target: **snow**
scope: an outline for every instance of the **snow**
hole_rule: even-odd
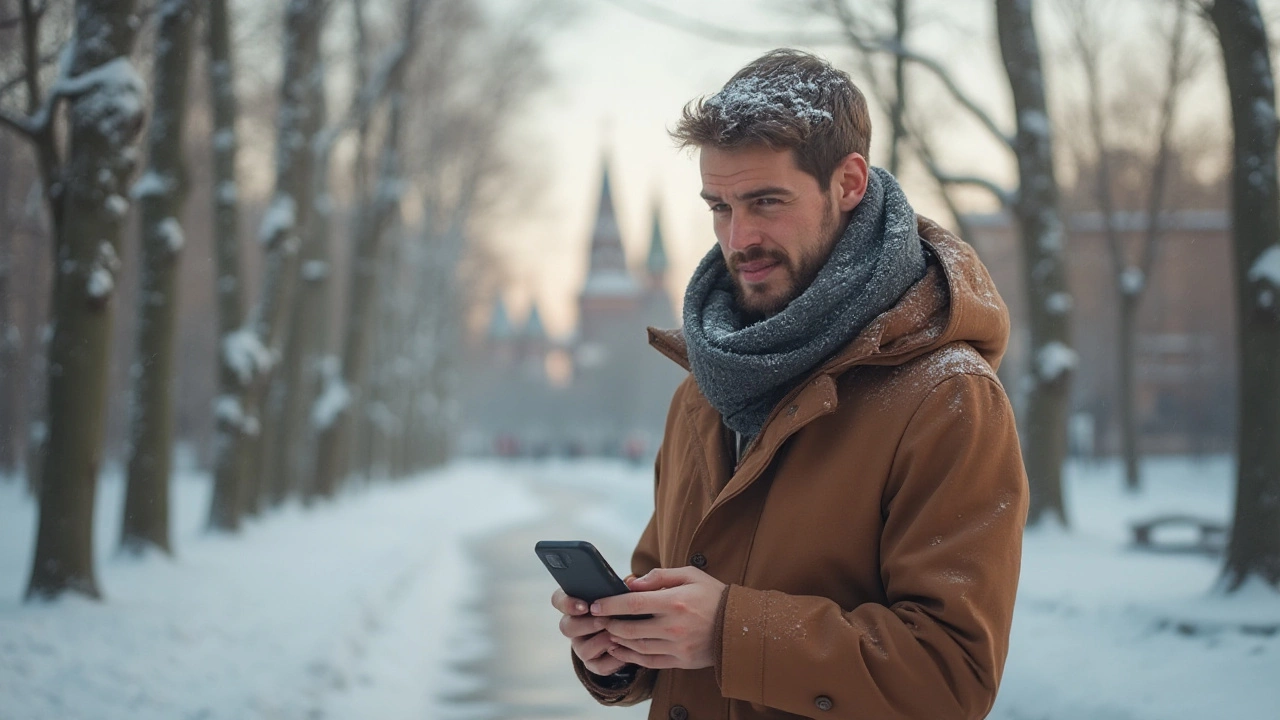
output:
[[[235,133],[233,128],[224,128],[217,131],[213,134],[213,145],[216,150],[225,151],[232,149],[235,145]],[[220,65],[225,65],[225,63],[217,63]]]
[[[833,120],[831,113],[818,105],[818,100],[828,89],[843,86],[843,78],[834,70],[827,71],[812,79],[807,79],[797,72],[783,70],[767,77],[751,76],[731,81],[718,92],[702,101],[705,108],[715,108],[724,122],[721,138],[731,142],[735,129],[758,122],[763,116],[790,115],[810,125]]]
[[[120,56],[73,78],[63,77],[50,90],[50,97],[75,97],[69,111],[73,123],[80,125],[95,125],[99,134],[114,144],[125,146],[136,134],[145,109],[146,85],[128,57]]]
[[[153,170],[148,170],[132,187],[130,194],[134,199],[163,195],[169,193],[173,188],[175,184],[173,180]]]
[[[273,365],[274,357],[271,351],[262,344],[256,332],[249,328],[242,328],[225,336],[222,342],[222,349],[224,360],[236,375],[241,384],[247,385],[256,374],[264,372]]]
[[[129,204],[127,200],[118,194],[112,194],[106,198],[105,207],[111,215],[117,218],[123,218],[127,213],[129,208]]]
[[[1044,112],[1037,110],[1024,110],[1020,115],[1020,125],[1028,133],[1039,136],[1048,136],[1050,128],[1048,119]]]
[[[464,675],[461,666],[553,674],[558,686],[528,683],[504,688],[531,707],[550,697],[556,710],[530,716],[583,717],[596,706],[574,683],[546,598],[552,586],[527,547],[549,526],[594,542],[618,568],[652,511],[651,468],[606,461],[466,461],[404,482],[374,485],[305,511],[295,505],[250,522],[238,537],[204,535],[209,476],[181,467],[173,486],[175,558],[128,559],[114,554],[124,487],[117,468],[105,473],[97,508],[98,565],[105,603],[68,599],[46,606],[19,602],[30,563],[36,509],[19,482],[0,482],[0,583],[0,657],[0,706],[6,719],[82,717],[101,719],[434,718],[475,717],[446,698],[485,690],[484,679]],[[1144,463],[1144,492],[1126,492],[1120,462],[1068,462],[1063,495],[1073,527],[1035,527],[1027,533],[1009,657],[993,720],[1202,720],[1219,717],[1270,718],[1280,706],[1280,635],[1241,631],[1240,626],[1280,627],[1280,597],[1256,583],[1226,598],[1213,591],[1221,560],[1205,556],[1144,553],[1129,547],[1130,523],[1159,513],[1184,512],[1224,521],[1230,517],[1233,465],[1227,457],[1151,459]],[[540,633],[524,644],[486,631],[487,614],[502,597],[518,592],[520,624]],[[493,538],[510,536],[513,562],[530,576],[510,578],[485,562]],[[499,583],[485,586],[482,568]]]
[[[169,251],[176,254],[182,249],[185,243],[185,237],[181,226],[178,220],[173,217],[167,217],[158,224],[157,231],[160,237],[164,242]]]
[[[124,484],[118,471],[108,473],[100,490],[95,531],[99,577],[106,599],[102,604],[70,597],[49,605],[21,603],[34,535],[36,509],[17,481],[0,483],[0,697],[0,715],[7,719],[94,718],[98,720],[169,720],[173,718],[256,720],[328,717],[439,718],[433,706],[449,681],[445,664],[458,640],[456,620],[477,583],[464,543],[479,534],[537,515],[539,500],[497,469],[458,466],[401,483],[387,483],[307,511],[292,506],[249,525],[236,537],[204,534],[211,479],[187,469],[173,483],[175,560],[155,556],[137,560],[114,554]]]
[[[1036,368],[1037,374],[1042,381],[1051,382],[1059,378],[1062,374],[1071,370],[1075,367],[1078,361],[1078,356],[1076,352],[1059,341],[1053,341],[1040,348],[1036,355]]]
[[[329,274],[329,262],[322,260],[308,260],[302,264],[301,271],[301,275],[304,280],[311,281],[318,281],[327,278]]]
[[[313,408],[311,419],[312,426],[319,431],[329,428],[340,413],[349,405],[351,397],[348,389],[341,377],[326,376],[324,391],[317,400]]]
[[[275,197],[263,218],[259,233],[259,240],[263,243],[269,243],[274,241],[282,234],[291,233],[296,222],[294,199],[290,195],[280,194]]]
[[[1120,285],[1125,295],[1134,296],[1139,295],[1145,286],[1145,276],[1141,269],[1134,267],[1127,267],[1121,272],[1120,279]]]
[[[1071,311],[1074,306],[1074,302],[1073,298],[1069,293],[1063,292],[1054,292],[1046,299],[1046,308],[1051,314],[1058,315],[1062,315]]]
[[[1247,275],[1249,281],[1254,282],[1264,281],[1276,288],[1280,288],[1280,245],[1272,244],[1255,260]]]
[[[216,190],[216,197],[218,203],[225,206],[235,204],[238,198],[237,184],[233,181],[228,180],[218,183]]]
[[[87,288],[87,292],[90,297],[97,299],[102,299],[111,293],[114,288],[114,277],[110,271],[100,266],[95,266],[90,273]]]

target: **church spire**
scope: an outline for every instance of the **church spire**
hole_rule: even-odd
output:
[[[655,202],[653,213],[651,237],[646,264],[650,279],[660,281],[665,275],[669,264],[661,229],[660,205]]]
[[[589,267],[584,295],[634,295],[640,290],[629,272],[613,202],[607,159],[602,164],[602,182],[598,210],[591,241]]]

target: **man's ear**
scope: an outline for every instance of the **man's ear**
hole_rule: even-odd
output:
[[[869,166],[865,158],[860,154],[855,152],[848,155],[843,159],[834,172],[832,180],[837,196],[839,211],[843,213],[851,212],[861,201],[866,192],[869,179]]]

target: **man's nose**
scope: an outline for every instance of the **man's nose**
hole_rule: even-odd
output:
[[[749,219],[739,214],[731,218],[730,223],[728,240],[729,250],[740,251],[761,243],[761,234],[758,227]]]

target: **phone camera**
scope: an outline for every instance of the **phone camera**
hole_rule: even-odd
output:
[[[567,556],[556,553],[547,553],[545,557],[548,565],[556,569],[566,569],[569,563],[569,559]]]

